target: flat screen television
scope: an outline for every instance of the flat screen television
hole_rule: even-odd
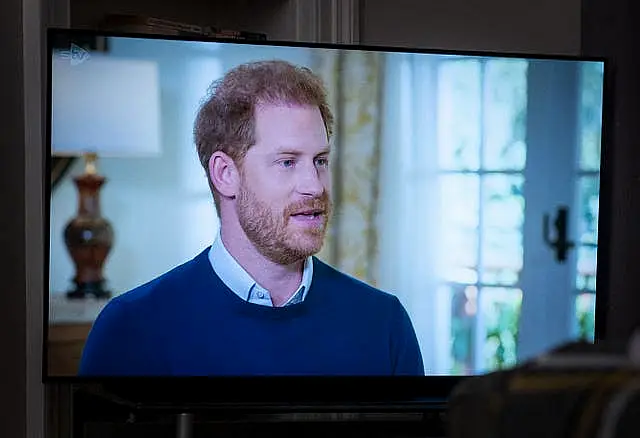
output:
[[[606,297],[606,259],[599,244],[598,223],[607,219],[600,207],[601,188],[606,186],[603,133],[608,65],[603,59],[534,55],[308,44],[54,29],[48,30],[47,229],[48,274],[45,290],[45,381],[162,382],[178,387],[194,379],[214,398],[317,396],[321,391],[354,399],[365,396],[410,398],[444,396],[460,378],[512,367],[571,340],[592,341],[602,336],[599,314]]]

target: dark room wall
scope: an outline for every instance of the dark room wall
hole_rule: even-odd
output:
[[[3,66],[0,83],[0,100],[3,106],[2,131],[0,138],[0,183],[2,206],[0,217],[0,260],[2,284],[0,294],[0,342],[3,352],[3,358],[0,363],[0,436],[21,438],[26,436],[26,327],[25,258],[25,175],[23,78],[22,33],[22,0],[4,0],[0,5],[0,51],[3,57]]]
[[[0,261],[2,284],[0,288],[0,345],[2,349],[0,364],[0,438],[44,437],[44,387],[41,382],[43,245],[42,210],[42,152],[41,119],[42,99],[40,83],[41,75],[42,7],[45,3],[40,0],[3,0],[0,4],[0,52],[3,56],[0,85],[0,101],[3,107],[0,141],[0,185],[2,204],[0,216]]]
[[[582,50],[585,55],[606,56],[611,62],[614,72],[609,84],[611,93],[606,96],[609,100],[612,118],[609,124],[609,153],[605,163],[608,173],[611,177],[608,186],[601,188],[610,194],[607,204],[602,205],[600,209],[610,211],[610,220],[601,223],[600,228],[608,232],[608,238],[604,243],[605,254],[609,260],[607,272],[608,306],[600,309],[604,318],[607,337],[625,340],[636,327],[640,327],[640,288],[638,284],[638,266],[640,258],[640,80],[640,37],[636,28],[640,16],[640,3],[634,0],[609,0],[605,2],[594,0],[583,0]]]
[[[537,52],[553,54],[576,54],[580,51],[581,0],[451,0],[447,1],[427,0],[361,0],[360,33],[362,43],[401,46],[417,45],[427,48],[448,48],[532,53]]]

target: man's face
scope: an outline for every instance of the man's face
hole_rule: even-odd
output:
[[[257,108],[255,115],[255,134],[256,144],[249,149],[241,165],[241,185],[237,200],[237,212],[240,224],[247,236],[263,255],[276,263],[289,264],[303,259],[320,251],[323,243],[332,206],[330,196],[329,145],[325,126],[318,107],[291,105],[266,105]]]

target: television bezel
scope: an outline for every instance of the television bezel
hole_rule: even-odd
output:
[[[422,48],[305,42],[258,40],[244,40],[193,35],[180,35],[50,27],[46,33],[46,99],[45,139],[43,143],[44,169],[44,254],[42,376],[43,383],[101,384],[134,398],[153,400],[160,404],[174,400],[199,400],[208,403],[238,404],[301,403],[346,403],[350,405],[384,403],[436,403],[446,400],[454,387],[463,380],[474,376],[459,376],[429,375],[422,377],[312,377],[308,376],[214,377],[97,377],[57,376],[48,374],[48,354],[50,275],[50,209],[52,188],[50,177],[52,158],[50,151],[51,135],[52,56],[54,48],[52,42],[57,37],[87,41],[92,38],[125,38],[204,42],[246,45],[291,47],[401,53],[435,54],[457,56],[515,58],[534,60],[596,61],[604,64],[604,80],[601,153],[599,222],[596,308],[595,341],[605,339],[609,278],[608,240],[611,210],[611,178],[610,165],[612,149],[613,76],[613,64],[605,57],[560,54]]]

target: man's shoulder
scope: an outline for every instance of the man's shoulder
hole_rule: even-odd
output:
[[[342,300],[353,299],[362,304],[368,302],[375,305],[394,305],[399,302],[398,298],[394,295],[377,288],[365,282],[339,270],[325,262],[319,259],[314,257],[314,282],[320,283],[323,287],[325,286],[331,291],[338,294]]]

